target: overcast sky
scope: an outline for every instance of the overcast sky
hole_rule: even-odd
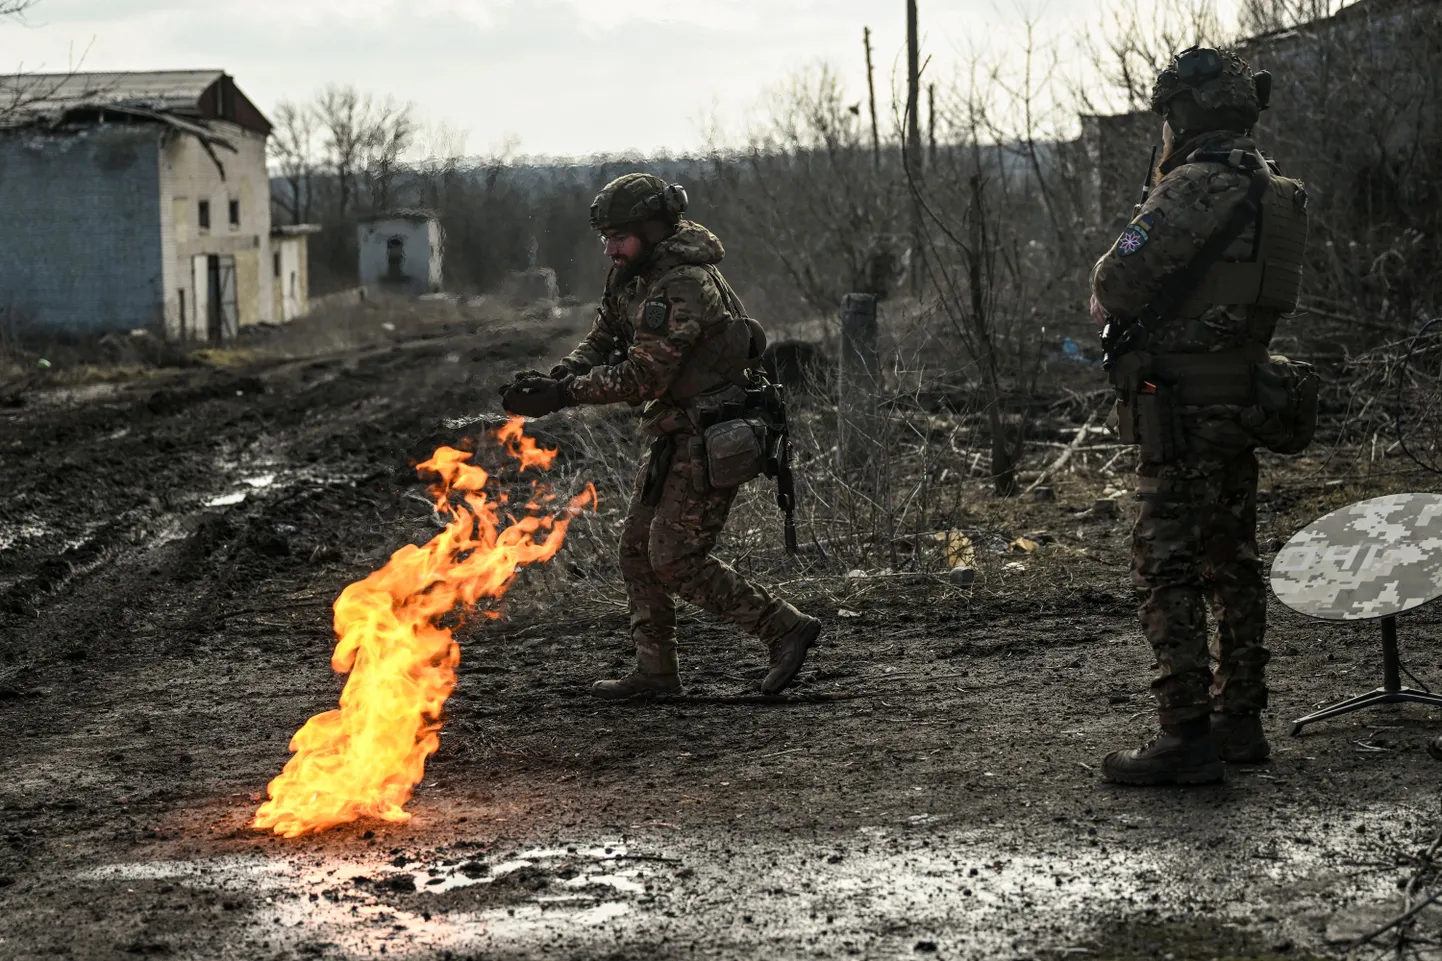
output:
[[[521,154],[572,155],[697,150],[717,126],[722,138],[736,143],[767,93],[796,72],[825,62],[834,66],[858,101],[865,95],[862,26],[872,27],[881,111],[888,113],[892,79],[904,68],[905,0],[241,0],[38,0],[25,25],[0,24],[0,69],[60,71],[81,60],[87,70],[225,69],[264,112],[283,99],[306,100],[327,83],[341,83],[413,103],[420,119],[465,132],[465,153],[489,153],[510,140]],[[1031,11],[1051,36],[1099,23],[1103,0],[919,0],[924,54],[933,57],[927,72],[943,82],[974,49],[1016,50],[1024,11]]]

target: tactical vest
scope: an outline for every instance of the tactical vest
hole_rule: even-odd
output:
[[[677,407],[686,408],[699,398],[731,393],[726,388],[745,388],[748,384],[748,371],[758,362],[765,345],[765,334],[759,323],[748,317],[739,298],[714,265],[704,265],[705,269],[718,288],[726,313],[713,319],[684,361],[676,378],[668,391],[667,400]]]
[[[1179,317],[1197,317],[1210,307],[1239,305],[1252,306],[1288,313],[1296,309],[1301,285],[1304,252],[1308,229],[1305,192],[1300,182],[1273,174],[1262,200],[1255,236],[1251,244],[1240,241],[1231,245],[1221,261],[1213,265],[1177,312]]]

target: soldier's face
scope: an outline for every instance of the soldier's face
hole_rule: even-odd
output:
[[[602,232],[605,254],[617,268],[623,268],[635,263],[642,253],[643,239],[635,233],[614,229],[609,229]]]

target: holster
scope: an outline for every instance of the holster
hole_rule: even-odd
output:
[[[1174,378],[1164,377],[1155,368],[1154,355],[1145,351],[1131,351],[1114,359],[1109,373],[1118,398],[1117,423],[1119,438],[1122,443],[1139,445],[1143,460],[1161,464],[1172,463],[1181,457],[1187,446],[1179,386]]]
[[[641,503],[647,507],[654,507],[659,504],[677,447],[676,438],[670,434],[654,440],[651,444],[641,491]]]

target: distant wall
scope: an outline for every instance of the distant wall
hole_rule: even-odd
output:
[[[77,133],[51,134],[17,130],[0,136],[0,247],[0,310],[8,323],[84,333],[149,327],[163,321],[165,297],[159,181],[160,129],[149,124],[90,127]]]

